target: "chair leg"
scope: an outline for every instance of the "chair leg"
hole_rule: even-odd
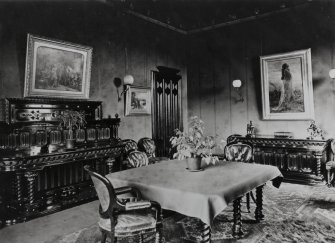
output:
[[[250,195],[248,192],[246,195],[247,212],[250,213]]]

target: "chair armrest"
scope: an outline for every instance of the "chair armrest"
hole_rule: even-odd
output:
[[[151,203],[152,202],[148,201],[142,200],[144,201],[128,202],[125,204],[125,209],[126,211],[130,210],[134,210],[141,209],[149,208],[151,207]]]
[[[161,206],[158,202],[154,201],[150,201],[151,205],[151,209],[152,207],[156,212],[156,216],[157,224],[159,224],[162,228],[162,224],[163,214]]]
[[[142,197],[140,190],[134,187],[118,187],[120,188],[116,188],[115,191],[116,195],[119,195],[128,193],[132,193],[136,195],[136,198],[141,199]]]

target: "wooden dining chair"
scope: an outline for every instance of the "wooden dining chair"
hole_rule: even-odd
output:
[[[103,236],[101,243],[105,243],[107,236],[111,239],[111,243],[116,242],[118,238],[129,237],[138,237],[140,243],[143,242],[143,234],[155,233],[155,243],[161,243],[162,216],[162,212],[160,204],[154,201],[142,200],[140,191],[133,187],[114,188],[110,181],[105,177],[91,170],[91,168],[87,165],[83,167],[89,174],[92,180],[100,202],[99,210],[100,218],[98,224]],[[128,193],[134,194],[136,200],[129,201],[125,198],[120,198],[117,196],[124,194],[130,194]]]
[[[253,162],[253,148],[252,144],[247,143],[235,142],[231,142],[226,145],[224,150],[224,154],[225,160],[229,161],[242,162],[249,163]],[[252,191],[246,194],[246,200],[247,210],[250,214],[250,196],[255,203],[256,201],[252,192]]]

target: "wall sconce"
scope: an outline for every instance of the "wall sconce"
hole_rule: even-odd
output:
[[[329,75],[331,79],[335,79],[335,69],[331,69],[329,72]]]
[[[333,91],[335,91],[335,69],[331,69],[329,72],[329,77],[333,80],[332,84],[333,82]]]
[[[115,84],[117,88],[118,102],[120,102],[122,98],[122,95],[126,93],[129,89],[129,85],[132,85],[134,83],[134,79],[133,76],[128,74],[129,75],[125,75],[123,79],[124,90],[120,93],[119,92],[119,88],[121,85],[121,80],[118,78],[114,79],[114,84]]]
[[[242,85],[242,81],[238,79],[237,80],[233,80],[232,83],[233,88],[237,93],[239,95],[239,99],[235,102],[244,102],[244,98],[242,96],[242,91],[241,89]]]

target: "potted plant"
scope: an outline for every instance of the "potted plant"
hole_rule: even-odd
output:
[[[66,148],[69,149],[73,149],[75,140],[73,130],[81,127],[85,125],[86,123],[85,117],[85,113],[83,112],[76,111],[72,110],[65,110],[58,115],[58,118],[60,122],[59,126],[61,127],[65,127],[68,131],[68,136],[66,140]]]
[[[212,136],[208,136],[204,135],[204,123],[201,119],[196,116],[192,116],[189,122],[188,132],[183,132],[178,129],[175,129],[175,135],[170,138],[171,146],[177,151],[173,154],[173,158],[180,159],[186,159],[188,168],[190,170],[199,170],[201,165],[201,161],[204,160],[208,164],[214,164],[218,161],[218,157],[213,155],[213,150],[217,145],[215,141],[216,137]]]

